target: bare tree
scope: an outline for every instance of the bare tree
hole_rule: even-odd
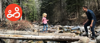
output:
[[[98,9],[100,9],[100,4],[99,6],[100,2],[99,4],[100,1],[98,0],[97,1],[98,5]]]

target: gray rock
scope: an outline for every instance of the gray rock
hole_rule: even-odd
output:
[[[90,39],[87,37],[80,37],[79,43],[89,43]]]
[[[100,34],[96,39],[97,43],[100,43]]]
[[[70,42],[73,43],[80,43],[77,41],[75,42]]]
[[[96,43],[96,40],[90,40],[90,42],[88,43]]]

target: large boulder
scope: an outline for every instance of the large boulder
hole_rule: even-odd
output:
[[[80,37],[79,43],[89,43],[90,39],[87,37]]]
[[[100,43],[100,34],[96,39],[97,43]]]

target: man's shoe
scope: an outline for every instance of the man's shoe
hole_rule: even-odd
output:
[[[87,36],[88,38],[88,34],[83,34],[83,36]]]
[[[91,38],[94,40],[96,37],[92,36]]]

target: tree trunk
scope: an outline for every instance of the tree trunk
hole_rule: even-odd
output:
[[[2,0],[0,0],[0,19],[2,22]]]
[[[21,0],[19,0],[20,2],[19,1],[21,7],[22,4]],[[21,21],[22,19],[22,15],[20,19]]]
[[[62,16],[61,13],[62,15],[62,0],[60,0],[60,17],[61,15],[60,22],[61,22],[62,18],[61,20]]]
[[[99,0],[97,0],[98,5],[98,9],[100,9]]]

